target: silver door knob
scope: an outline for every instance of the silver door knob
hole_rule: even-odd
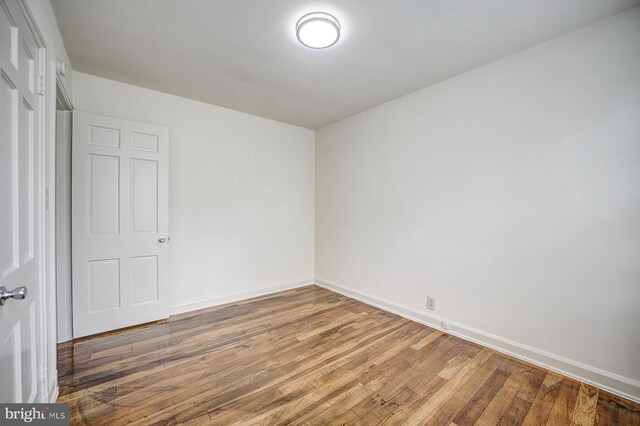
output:
[[[169,241],[170,239],[170,237],[166,237],[162,236],[163,237],[159,237],[158,240],[159,243],[164,243]]]
[[[27,294],[27,287],[19,287],[12,291],[7,291],[6,287],[2,286],[0,289],[0,305],[4,305],[5,301],[10,298],[21,300],[26,298]]]

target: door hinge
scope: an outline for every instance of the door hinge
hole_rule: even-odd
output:
[[[45,211],[48,211],[49,209],[49,202],[50,198],[49,187],[45,188]]]
[[[46,78],[44,75],[40,75],[37,80],[37,88],[36,93],[39,95],[45,95],[46,91]]]

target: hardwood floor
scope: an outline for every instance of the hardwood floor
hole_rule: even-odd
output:
[[[640,424],[640,405],[586,385],[315,286],[310,286],[173,317],[166,322],[59,345],[60,402],[70,403],[72,424],[104,425],[137,424],[250,424],[473,425],[541,425]]]

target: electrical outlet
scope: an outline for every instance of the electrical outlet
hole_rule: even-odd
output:
[[[449,321],[447,320],[443,320],[442,323],[442,328],[446,330],[448,330],[450,327]]]
[[[435,311],[436,301],[437,300],[433,297],[429,296],[427,298],[426,304],[426,308],[429,310]]]

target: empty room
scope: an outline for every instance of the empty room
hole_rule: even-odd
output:
[[[0,425],[633,425],[640,425],[640,0],[0,0]]]

